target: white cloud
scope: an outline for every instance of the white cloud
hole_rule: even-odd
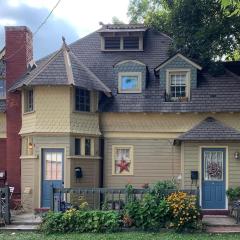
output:
[[[6,18],[1,18],[0,21],[0,26],[3,26],[16,25],[16,21],[14,19]]]
[[[53,17],[63,19],[74,27],[79,35],[81,37],[99,28],[99,22],[101,21],[104,23],[109,23],[112,21],[112,17],[115,16],[121,20],[127,23],[128,22],[127,13],[128,4],[129,0],[62,0],[58,6],[53,13]],[[42,8],[46,8],[50,11],[53,7],[56,4],[57,0],[9,0],[10,5],[16,7],[22,4],[24,4],[30,7],[38,9]]]

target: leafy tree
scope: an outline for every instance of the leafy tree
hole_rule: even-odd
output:
[[[113,16],[112,19],[112,23],[115,24],[123,24],[125,23],[118,18],[119,17]]]
[[[236,13],[236,9],[238,9],[238,4],[232,4],[227,6],[227,8],[222,7],[222,0],[130,0],[128,12],[132,22],[143,22],[147,25],[167,34],[173,38],[173,45],[170,52],[180,51],[187,56],[198,60],[203,66],[208,65],[211,60],[217,60],[225,58],[232,59],[240,56],[235,52],[238,52],[240,48],[240,16]]]

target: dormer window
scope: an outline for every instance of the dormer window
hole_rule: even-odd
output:
[[[142,40],[143,42],[142,36],[117,36],[111,37],[106,36],[102,37],[102,50],[111,51],[138,51],[143,50],[143,45]]]
[[[118,92],[121,93],[141,93],[142,91],[142,76],[141,72],[119,72],[118,75]]]
[[[189,100],[190,94],[190,70],[180,69],[176,70],[167,70],[167,87],[166,91],[167,95],[167,99],[168,101],[179,102],[184,102]]]

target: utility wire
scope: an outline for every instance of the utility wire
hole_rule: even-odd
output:
[[[58,0],[57,2],[49,13],[48,15],[43,21],[37,28],[33,33],[33,39],[39,31],[47,22],[50,17],[61,1],[62,0]],[[16,54],[22,50],[25,45],[22,45],[18,50],[7,58],[4,59],[5,61],[10,59],[16,55]]]

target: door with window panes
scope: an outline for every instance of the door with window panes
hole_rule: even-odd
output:
[[[62,149],[43,149],[42,152],[42,187],[41,206],[44,207],[50,207],[51,196],[50,192],[51,190],[51,186],[55,187],[56,188],[61,188],[63,185],[63,166],[64,150]],[[55,202],[61,200],[59,199],[55,199]],[[54,197],[59,198],[59,195]]]

